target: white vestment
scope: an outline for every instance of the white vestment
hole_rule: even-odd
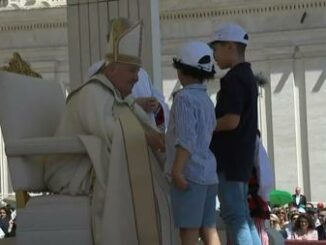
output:
[[[254,165],[256,169],[258,179],[259,187],[258,194],[264,201],[268,202],[270,192],[273,190],[274,180],[275,182],[273,170],[266,150],[262,143],[261,139],[257,136],[256,139],[256,145],[255,160]]]
[[[122,99],[109,80],[104,75],[100,74],[93,77],[84,85],[71,93],[68,98],[65,114],[57,131],[57,136],[65,136],[78,135],[88,151],[88,156],[57,157],[54,161],[45,165],[45,181],[51,191],[71,195],[90,194],[92,198],[92,211],[94,240],[96,245],[151,245],[155,244],[164,245],[175,245],[175,233],[169,199],[169,189],[155,154],[148,147],[144,139],[144,130],[157,130],[151,123],[145,112],[136,104],[131,96]],[[131,168],[138,164],[131,165],[134,159],[130,159],[133,153],[136,159],[143,156],[150,162],[147,167],[151,171],[146,175],[150,180],[150,185],[144,185],[142,192],[136,192],[136,186],[142,182],[142,172],[137,173],[137,168],[134,168],[135,178],[130,177]],[[149,216],[150,210],[142,210],[138,204],[144,199],[144,208],[148,203],[148,207],[154,206],[154,217],[157,223],[155,227],[146,227],[146,219],[142,219],[142,216]],[[152,242],[151,233],[146,230],[157,231],[159,242]],[[127,131],[128,121],[134,129]],[[154,202],[148,201],[152,194]],[[132,151],[137,149],[138,156]],[[127,147],[129,145],[134,143],[133,147]],[[129,141],[134,137],[134,141]]]
[[[134,86],[132,90],[132,94],[135,98],[146,97],[153,97],[157,99],[157,100],[160,104],[163,110],[164,116],[164,128],[166,129],[168,124],[169,118],[169,108],[165,101],[164,95],[158,90],[154,87],[150,78],[147,72],[142,68],[140,68],[138,75],[138,80]],[[154,113],[148,113],[148,115],[152,122],[155,124],[155,117]]]

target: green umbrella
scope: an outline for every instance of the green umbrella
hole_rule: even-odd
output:
[[[281,190],[274,190],[270,192],[269,197],[270,203],[274,205],[279,205],[281,206],[289,203],[292,202],[292,196],[289,192]]]

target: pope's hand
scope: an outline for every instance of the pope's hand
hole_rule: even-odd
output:
[[[146,139],[148,144],[154,151],[165,152],[165,135],[161,133],[159,133],[155,131],[149,131],[151,132],[146,132],[145,135]]]
[[[142,107],[144,111],[149,112],[147,113],[154,112],[155,112],[159,106],[159,103],[156,98],[152,97],[140,97],[135,99],[136,103]]]

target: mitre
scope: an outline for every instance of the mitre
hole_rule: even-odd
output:
[[[141,58],[142,36],[142,21],[139,21],[133,24],[127,19],[119,18],[112,21],[110,31],[108,38],[106,58],[109,62],[116,62],[136,65],[141,66]]]

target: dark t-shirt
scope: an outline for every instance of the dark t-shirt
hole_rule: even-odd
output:
[[[217,161],[217,172],[224,172],[227,180],[232,181],[240,181],[247,182],[251,175],[254,162],[255,145],[257,132],[257,107],[258,87],[249,63],[244,62],[237,65],[230,70],[221,80],[221,88],[218,94],[215,110],[217,120],[227,114],[235,114],[240,115],[240,122],[237,128],[233,130],[227,131],[214,132],[211,144],[211,149],[215,154]]]

